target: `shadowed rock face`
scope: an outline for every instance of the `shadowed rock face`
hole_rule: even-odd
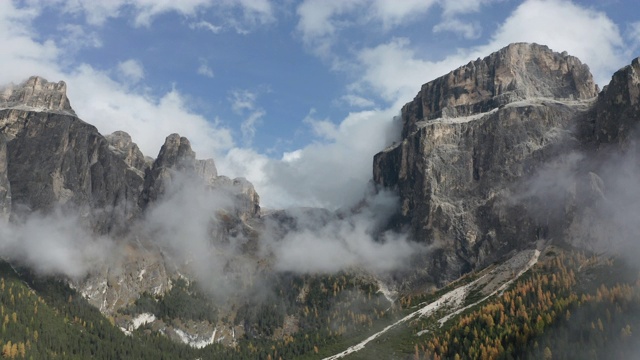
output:
[[[136,144],[132,140],[129,134],[123,131],[117,131],[109,135],[105,136],[105,138],[108,142],[112,151],[117,155],[124,160],[127,165],[131,168],[138,171],[140,176],[144,176],[146,169],[150,168],[150,164],[144,156]]]
[[[373,179],[380,186],[397,189],[401,198],[401,213],[395,227],[408,229],[417,241],[436,245],[423,271],[436,283],[445,283],[472,269],[484,266],[515,249],[531,246],[536,240],[561,233],[562,217],[541,219],[528,213],[526,204],[512,200],[519,191],[519,182],[535,173],[547,161],[578,146],[572,131],[577,123],[583,122],[597,92],[588,67],[573,57],[552,52],[548,47],[532,44],[513,44],[483,59],[472,62],[444,76],[424,85],[416,98],[402,109],[403,141],[374,156]]]
[[[10,109],[0,111],[0,123],[9,139],[7,143],[8,174],[12,191],[12,203],[26,211],[48,211],[57,206],[95,210],[90,218],[91,227],[99,233],[106,233],[121,227],[138,213],[137,200],[142,189],[143,179],[109,149],[109,144],[96,128],[73,116],[55,113]]]
[[[590,116],[590,126],[588,130],[587,140],[594,141],[599,148],[608,144],[616,144],[623,145],[627,143],[630,138],[637,134],[640,109],[640,58],[635,58],[631,64],[621,69],[614,74],[611,81],[598,96],[598,101]]]
[[[7,153],[6,140],[4,136],[0,133],[0,220],[8,220],[11,210],[11,192],[10,185],[7,168],[8,163],[7,158]]]

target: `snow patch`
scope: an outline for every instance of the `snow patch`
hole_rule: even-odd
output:
[[[128,328],[129,332],[137,329],[142,325],[154,322],[156,319],[155,315],[150,313],[142,313],[135,317],[132,321]]]
[[[210,338],[200,339],[198,335],[192,335],[187,333],[182,330],[178,329],[173,329],[183,343],[188,345],[194,348],[200,349],[214,343],[217,330],[217,328],[215,328]]]

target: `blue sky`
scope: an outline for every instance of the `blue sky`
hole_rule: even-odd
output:
[[[82,119],[97,126],[105,134],[118,130],[128,131],[146,155],[155,157],[166,136],[174,131],[188,137],[200,157],[214,157],[222,175],[247,177],[256,187],[266,207],[301,206],[343,207],[361,197],[371,176],[372,156],[395,138],[396,130],[391,119],[419,91],[420,85],[459,66],[516,41],[538,42],[579,57],[589,65],[601,88],[614,71],[640,55],[640,14],[636,0],[580,1],[548,0],[515,1],[503,0],[234,0],[35,0],[21,1],[1,0],[0,5],[0,42],[4,44],[0,59],[0,84],[19,83],[31,75],[42,75],[50,81],[66,80],[71,104]]]

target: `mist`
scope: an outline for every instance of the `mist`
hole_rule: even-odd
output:
[[[621,256],[635,262],[640,253],[640,169],[640,150],[637,134],[622,146],[614,145],[602,145],[598,151],[576,151],[559,157],[544,165],[532,178],[525,180],[520,188],[524,190],[512,197],[513,203],[524,203],[531,215],[539,221],[553,222],[562,221],[563,234],[555,234],[569,243],[595,252]]]
[[[85,221],[78,214],[64,212],[58,208],[47,214],[39,212],[32,213],[15,222],[3,224],[0,228],[0,254],[4,259],[27,267],[42,275],[63,275],[73,279],[78,279],[87,274],[90,270],[103,264],[114,252],[116,245],[111,239],[95,235],[84,225]]]
[[[384,227],[398,211],[399,199],[393,192],[382,191],[376,194],[370,194],[365,200],[362,206],[353,212],[342,216],[336,216],[326,219],[311,216],[307,213],[298,212],[292,215],[299,227],[285,234],[282,239],[274,239],[267,243],[275,258],[275,269],[282,271],[290,271],[300,273],[333,273],[344,270],[357,269],[375,273],[386,272],[402,268],[408,258],[423,249],[419,244],[409,241],[407,234],[384,231]]]

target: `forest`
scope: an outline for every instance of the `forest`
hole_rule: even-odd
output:
[[[372,283],[346,273],[320,276],[284,274],[275,281],[272,295],[261,299],[249,297],[237,309],[234,322],[247,330],[234,346],[213,344],[199,350],[170,340],[166,336],[145,326],[127,335],[60,279],[37,277],[3,262],[0,267],[0,317],[3,321],[0,343],[2,357],[12,359],[184,359],[207,358],[243,359],[273,359],[321,358],[341,351],[406,314],[418,303],[434,298],[438,293],[406,294],[394,304],[390,303]],[[441,326],[429,318],[418,318],[378,339],[346,359],[585,359],[632,358],[639,352],[640,299],[638,271],[622,261],[574,250],[554,248],[547,251],[539,263],[501,294],[467,310]],[[168,293],[161,297],[145,294],[126,310],[132,314],[149,312],[161,319],[194,319],[215,322],[219,319],[215,306],[191,284],[178,281]],[[293,330],[281,331],[286,317],[294,322]]]

